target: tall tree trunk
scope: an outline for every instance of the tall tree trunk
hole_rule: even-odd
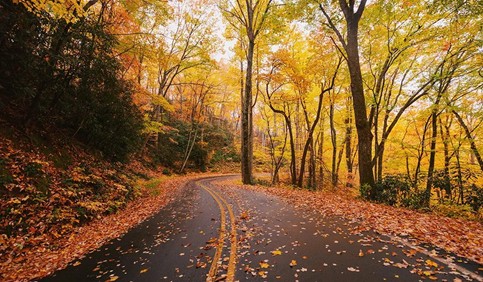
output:
[[[436,148],[437,128],[437,113],[433,111],[431,121],[431,128],[432,133],[430,147],[430,156],[428,168],[428,171],[426,187],[426,192],[424,205],[427,207],[429,206],[429,202],[433,180],[433,176],[435,163]]]
[[[353,102],[354,113],[357,133],[358,133],[358,149],[359,171],[360,185],[367,185],[374,187],[375,183],[372,162],[372,137],[371,128],[368,120],[364,93],[364,89],[360,64],[358,41],[358,25],[366,5],[367,0],[361,0],[357,8],[355,7],[356,1],[339,0],[339,5],[344,15],[347,30],[345,38],[336,26],[324,8],[322,4],[318,5],[326,18],[330,27],[334,30],[346,53],[346,60],[348,65],[350,76],[350,85]]]
[[[242,180],[243,184],[253,184],[252,164],[253,160],[253,137],[252,114],[252,73],[254,50],[255,44],[254,40],[249,40],[247,54],[247,63],[244,94],[242,101],[242,125],[241,132],[242,130],[241,139],[241,166]]]
[[[353,171],[352,150],[352,145],[351,147],[352,139],[352,123],[351,98],[349,97],[346,104],[347,110],[347,118],[345,119],[346,135],[345,141],[346,153],[347,178],[346,183],[346,187],[352,187]]]
[[[310,189],[315,190],[317,186],[316,177],[316,167],[315,154],[314,141],[312,137],[312,141],[310,147],[309,167],[309,178],[308,185]]]
[[[457,163],[457,181],[459,194],[457,200],[457,201],[459,204],[463,204],[464,202],[464,193],[462,175],[460,159],[459,148],[460,147],[459,145],[455,152],[455,155]]]
[[[324,183],[324,163],[323,158],[324,138],[324,130],[323,132],[324,123],[325,119],[323,118],[321,119],[320,128],[320,134],[319,139],[320,141],[318,153],[318,158],[320,163],[319,166],[319,185],[323,185]]]
[[[431,117],[430,117],[426,120],[425,124],[421,137],[420,146],[421,144],[420,150],[418,153],[418,155],[416,167],[414,173],[413,182],[412,184],[413,188],[416,188],[419,180],[419,177],[421,169],[421,164],[424,154],[425,150],[426,136],[428,130],[429,124],[430,120],[431,122]]]
[[[443,126],[443,122],[440,118],[440,129],[442,141],[444,149],[444,172],[445,188],[444,186],[445,192],[445,197],[449,197],[451,200],[452,192],[451,194],[450,175],[450,165],[451,157],[449,152],[450,136],[450,125],[444,124]]]
[[[295,142],[293,134],[292,123],[291,125],[290,117],[284,115],[286,122],[287,128],[289,133],[289,137],[291,153],[290,173],[291,175],[291,184],[296,186],[297,182],[297,176],[296,157],[296,153]]]
[[[357,39],[358,35],[358,21],[351,20],[347,22],[348,27],[347,44],[346,48],[351,82],[351,90],[353,99],[353,103],[356,127],[358,135],[358,150],[359,171],[360,185],[368,185],[374,188],[374,177],[372,167],[372,135],[370,125],[367,118],[366,105],[365,101],[363,83],[358,51],[358,43]]]
[[[330,134],[332,146],[331,168],[331,182],[334,187],[337,183],[338,177],[336,172],[337,152],[337,135],[334,123],[334,102],[331,98],[331,101],[329,109],[329,114]]]
[[[433,182],[433,176],[435,164],[437,134],[438,130],[437,126],[438,110],[439,103],[441,98],[441,94],[439,94],[435,102],[434,107],[432,111],[431,118],[431,132],[430,155],[428,167],[428,170],[426,186],[426,193],[424,201],[424,206],[429,207],[430,202],[429,202],[431,194],[431,190]]]

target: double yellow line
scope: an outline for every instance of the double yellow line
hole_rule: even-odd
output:
[[[235,217],[231,206],[227,202],[220,194],[199,182],[197,184],[208,192],[218,204],[220,211],[221,222],[220,225],[220,233],[216,250],[206,281],[209,282],[215,281],[216,279],[218,267],[218,262],[221,257],[223,249],[226,232],[226,216],[225,205],[228,212],[231,224],[230,239],[230,253],[227,272],[226,281],[234,281],[235,273],[236,262],[237,242],[237,235],[236,230]]]

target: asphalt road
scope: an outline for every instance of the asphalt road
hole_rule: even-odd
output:
[[[482,281],[481,272],[482,266],[429,246],[414,246],[407,242],[410,238],[394,238],[371,232],[355,233],[358,223],[336,218],[321,217],[316,211],[296,209],[292,204],[274,196],[236,188],[223,182],[227,177],[203,179],[191,182],[183,188],[182,196],[155,215],[121,237],[108,243],[80,260],[72,262],[68,267],[40,281],[264,281],[449,281]]]

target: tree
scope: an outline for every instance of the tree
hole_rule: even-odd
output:
[[[248,45],[246,51],[246,62],[247,60],[245,75],[246,75],[243,95],[242,100],[242,113],[241,117],[242,123],[241,132],[241,162],[242,182],[245,184],[253,184],[252,164],[253,158],[253,111],[252,86],[253,64],[255,45],[260,34],[264,28],[264,24],[269,13],[269,11],[273,0],[235,0],[234,2],[228,1],[228,7],[223,9],[225,16],[233,27],[246,37]]]
[[[334,31],[343,48],[345,57],[349,70],[351,83],[350,84],[352,96],[356,128],[358,135],[358,150],[359,168],[360,186],[367,185],[373,187],[375,182],[372,167],[372,137],[370,122],[369,124],[367,113],[359,54],[358,32],[360,20],[364,11],[366,4],[366,0],[361,0],[357,8],[356,1],[339,0],[339,6],[345,18],[346,30],[346,36],[345,38],[328,13],[324,5],[319,4],[319,7],[326,19],[330,28]]]
[[[264,95],[265,102],[274,113],[274,114],[278,114],[283,116],[286,128],[286,134],[288,134],[291,154],[290,168],[291,184],[296,186],[297,182],[297,165],[296,158],[295,139],[293,129],[291,114],[293,110],[291,106],[294,101],[293,97],[289,97],[282,91],[285,84],[287,83],[285,78],[280,73],[280,69],[282,65],[281,61],[273,57],[269,73],[263,76],[264,84],[265,82]],[[279,97],[274,97],[277,92],[281,92]]]

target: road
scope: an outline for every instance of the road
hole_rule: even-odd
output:
[[[355,232],[358,223],[336,218],[321,217],[316,211],[296,209],[291,203],[274,196],[243,189],[227,184],[230,176],[194,180],[183,188],[181,197],[121,237],[107,244],[41,281],[266,281],[431,281],[483,281],[477,269],[483,267],[430,246],[413,246],[401,240],[371,232],[359,233]],[[448,257],[456,263],[447,262]]]

